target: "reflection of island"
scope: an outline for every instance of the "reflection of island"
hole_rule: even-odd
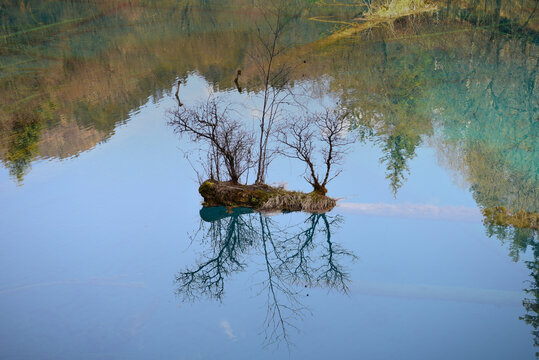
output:
[[[344,293],[348,292],[349,275],[344,263],[355,260],[355,255],[343,248],[332,239],[332,232],[343,221],[342,217],[323,214],[309,214],[303,222],[293,226],[283,227],[271,218],[244,208],[235,208],[229,213],[224,207],[215,207],[201,209],[201,227],[192,240],[201,242],[207,248],[195,265],[182,270],[175,278],[178,285],[177,293],[182,300],[195,300],[201,297],[210,298],[221,301],[225,293],[225,282],[232,274],[246,270],[248,264],[254,263],[253,258],[259,256],[262,260],[262,268],[258,270],[263,274],[262,289],[267,295],[267,313],[264,324],[266,341],[270,343],[289,340],[289,329],[295,327],[294,322],[300,320],[308,310],[301,302],[301,298],[308,295],[308,288],[323,287]]]

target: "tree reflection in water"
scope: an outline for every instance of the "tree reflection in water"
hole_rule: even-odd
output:
[[[519,228],[512,226],[508,226],[497,224],[489,218],[485,218],[484,223],[488,237],[496,236],[503,243],[508,245],[510,256],[517,262],[520,258],[520,254],[525,252],[529,247],[533,252],[533,259],[524,262],[530,271],[530,280],[526,283],[528,284],[524,290],[527,295],[522,301],[523,306],[527,313],[519,318],[533,327],[532,335],[534,336],[534,346],[539,348],[539,238],[537,228]],[[536,357],[539,357],[539,352],[536,352]]]
[[[201,224],[199,229],[190,239],[200,242],[206,250],[194,266],[188,267],[176,275],[177,293],[183,301],[194,301],[203,297],[221,301],[225,293],[225,281],[232,274],[246,269],[250,259],[255,263],[254,258],[259,256],[263,261],[257,272],[262,280],[258,285],[260,295],[265,295],[267,311],[264,323],[265,344],[277,344],[283,341],[289,346],[289,329],[297,329],[295,323],[311,312],[301,301],[302,296],[307,296],[308,287],[325,287],[329,290],[348,294],[350,278],[344,263],[358,258],[332,239],[332,232],[342,224],[343,219],[340,215],[311,214],[301,223],[284,227],[273,219],[260,213],[254,213],[249,209],[237,208],[229,212],[223,207],[201,209]]]

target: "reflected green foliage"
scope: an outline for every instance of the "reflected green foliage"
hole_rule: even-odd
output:
[[[458,169],[470,184],[471,189],[478,204],[485,207],[502,206],[512,209],[537,212],[539,208],[537,192],[537,173],[539,154],[536,144],[539,133],[539,125],[537,114],[539,107],[539,96],[536,90],[538,63],[537,59],[538,49],[529,40],[513,39],[500,36],[489,37],[485,47],[471,52],[468,59],[451,64],[442,71],[449,74],[462,73],[462,78],[439,87],[431,99],[440,110],[437,116],[442,125],[442,138],[447,149],[451,148],[452,153],[458,153],[461,162]],[[480,34],[467,42],[471,46],[487,34]]]
[[[538,124],[538,37],[536,30],[537,16],[532,16],[536,1],[437,1],[441,10],[436,14],[403,18],[329,45],[317,47],[315,41],[346,25],[308,20],[312,16],[349,22],[362,15],[363,7],[334,6],[329,2],[304,2],[305,9],[295,18],[283,38],[290,58],[305,59],[306,63],[291,81],[311,81],[314,93],[335,94],[355,114],[357,131],[380,146],[390,188],[395,197],[409,175],[409,165],[419,147],[428,144],[437,148],[439,157],[471,190],[478,204],[483,207],[504,206],[508,208],[537,212]],[[20,1],[10,0],[2,4],[0,38],[0,95],[5,99],[0,111],[0,156],[5,162],[18,119],[28,112],[37,113],[55,103],[50,120],[40,119],[42,131],[48,133],[27,156],[28,164],[40,157],[67,158],[90,148],[112,136],[115,127],[150,99],[154,101],[169,95],[177,81],[195,70],[217,89],[234,89],[234,76],[238,68],[243,69],[241,81],[244,91],[260,91],[254,69],[247,54],[252,50],[261,13],[250,0],[237,0],[229,2],[188,0],[159,2],[148,0],[125,2]],[[57,140],[70,128],[70,147]]]
[[[508,246],[510,256],[517,262],[520,258],[521,254],[529,250],[533,253],[533,260],[524,261],[530,272],[530,279],[527,286],[524,290],[528,296],[523,299],[522,303],[526,313],[519,318],[524,321],[533,328],[532,333],[534,337],[534,345],[539,348],[539,235],[537,229],[527,228],[520,228],[513,226],[502,225],[488,217],[483,220],[488,237],[496,237]],[[539,352],[536,352],[536,356],[539,357]]]
[[[533,327],[532,333],[534,337],[534,346],[539,348],[539,261],[537,260],[539,253],[537,242],[534,245],[534,251],[535,261],[527,261],[527,266],[531,272],[530,273],[531,280],[529,282],[529,288],[524,291],[530,296],[522,301],[523,305],[527,313],[519,318]],[[536,357],[539,357],[539,352],[536,352]]]
[[[515,262],[520,259],[520,254],[525,252],[528,247],[535,248],[537,234],[537,230],[526,228],[519,228],[512,226],[494,224],[485,219],[484,223],[488,237],[496,237],[502,241],[502,243],[507,244],[509,249],[509,254]]]
[[[387,171],[386,177],[390,182],[390,187],[395,197],[397,196],[398,189],[403,185],[406,180],[405,173],[409,171],[408,165],[408,161],[415,156],[415,149],[419,142],[419,138],[414,145],[413,139],[408,138],[402,134],[388,136],[382,148],[384,154],[380,161],[386,165]]]
[[[12,130],[7,151],[3,161],[6,166],[9,170],[10,175],[16,178],[19,183],[21,184],[25,175],[31,167],[31,162],[38,153],[37,143],[39,140],[42,127],[41,122],[34,120],[27,123],[17,122]]]
[[[267,295],[267,312],[264,325],[267,343],[276,343],[283,341],[289,344],[289,330],[295,327],[295,322],[303,318],[308,309],[304,306],[301,299],[308,294],[309,288],[320,287],[341,292],[348,293],[349,277],[346,264],[356,259],[355,255],[333,240],[332,234],[344,219],[340,216],[331,216],[324,214],[310,214],[304,221],[294,225],[282,226],[278,221],[247,209],[238,208],[231,211],[218,207],[201,209],[202,220],[200,228],[190,240],[204,244],[207,249],[194,266],[189,266],[176,275],[177,293],[181,299],[185,301],[198,299],[204,297],[221,301],[225,295],[225,287],[227,280],[236,273],[246,271],[261,274],[260,291]]]
[[[48,101],[43,103],[40,108],[30,110],[26,109],[14,115],[12,128],[6,132],[5,145],[6,151],[2,161],[9,170],[11,176],[15,178],[19,184],[22,184],[24,176],[29,170],[32,162],[39,154],[39,142],[44,127],[57,125],[58,120],[55,113],[57,105],[53,101]]]
[[[131,113],[150,100],[156,101],[169,94],[173,83],[193,72],[198,72],[218,89],[233,88],[233,73],[245,62],[247,52],[255,39],[255,24],[262,16],[251,0],[236,0],[231,2],[186,0],[176,1],[161,1],[141,0],[125,2],[20,1],[2,2],[0,40],[0,95],[4,99],[0,109],[0,158],[6,154],[8,141],[6,137],[15,125],[13,119],[28,111],[36,112],[51,100],[56,104],[55,117],[63,119],[60,127],[55,124],[43,124],[43,128],[51,133],[40,142],[39,150],[34,156],[66,158],[91,148],[97,143],[108,139],[117,125],[127,120]],[[300,43],[315,40],[327,25],[308,21],[304,18],[296,18],[290,29],[296,36],[287,35],[286,42]],[[73,129],[71,136],[79,136],[71,141],[72,147],[58,146],[58,139],[67,126]]]
[[[537,173],[539,154],[535,145],[539,132],[538,110],[539,96],[536,90],[539,48],[537,44],[539,36],[518,31],[501,34],[497,28],[461,28],[439,14],[438,17],[425,17],[394,22],[390,29],[377,29],[334,45],[327,59],[327,71],[334,76],[329,88],[342,95],[344,104],[357,114],[357,128],[363,139],[372,139],[379,145],[383,153],[381,160],[386,167],[391,189],[395,194],[405,181],[409,162],[415,155],[415,149],[426,142],[437,148],[439,159],[459,176],[471,189],[479,205],[486,207],[499,206],[537,212]],[[345,59],[344,65],[332,59]]]
[[[533,327],[532,333],[534,337],[534,346],[539,347],[539,259],[539,241],[537,231],[524,231],[521,229],[512,229],[512,235],[513,239],[521,243],[514,245],[522,247],[525,241],[527,241],[533,252],[534,260],[526,261],[526,265],[530,271],[530,278],[527,288],[523,290],[527,293],[528,297],[523,299],[522,303],[526,313],[519,318]],[[536,357],[539,357],[539,352],[536,352]]]

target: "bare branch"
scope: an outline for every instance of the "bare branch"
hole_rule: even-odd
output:
[[[350,125],[350,113],[345,110],[335,110],[327,109],[323,112],[304,116],[293,119],[278,130],[278,142],[283,145],[285,149],[281,151],[282,155],[300,160],[306,165],[306,179],[313,187],[315,192],[323,194],[327,192],[326,185],[340,174],[341,170],[334,171],[335,165],[340,165],[344,156],[349,150],[349,145],[354,142],[348,133]],[[318,174],[315,156],[318,152],[321,157],[324,169],[322,177]]]
[[[254,139],[252,134],[244,129],[240,122],[230,118],[228,106],[221,110],[218,101],[211,96],[207,102],[193,108],[181,108],[173,111],[169,125],[173,125],[177,134],[190,136],[191,140],[200,144],[205,144],[208,157],[210,179],[221,178],[221,164],[225,167],[231,182],[237,183],[243,174],[249,170],[253,165],[251,148],[254,144]]]

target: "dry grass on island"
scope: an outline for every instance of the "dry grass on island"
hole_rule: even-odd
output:
[[[265,184],[245,185],[226,182],[221,182],[213,180],[206,180],[199,188],[199,192],[204,199],[203,206],[207,207],[218,206],[225,206],[230,208],[241,207],[252,208],[259,211],[302,211],[316,213],[328,212],[336,206],[336,200],[325,195],[316,192],[306,193],[295,191],[289,191],[282,188],[274,187]]]

